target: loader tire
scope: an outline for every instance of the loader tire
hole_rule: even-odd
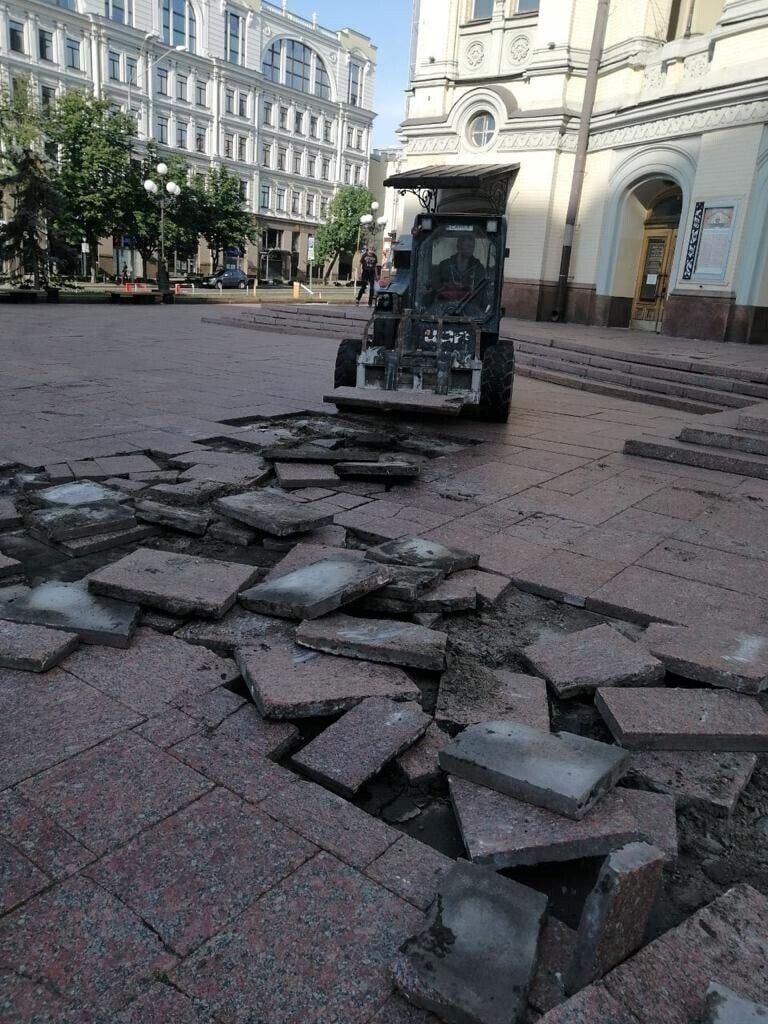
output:
[[[346,339],[340,343],[337,354],[335,367],[334,382],[334,387],[355,387],[357,382],[357,360],[362,350],[362,340]]]
[[[486,349],[483,360],[483,366],[481,374],[481,392],[480,401],[473,411],[473,417],[487,422],[506,423],[509,417],[513,385],[515,357],[513,344],[498,342]]]

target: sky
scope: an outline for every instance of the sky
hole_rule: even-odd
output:
[[[335,30],[347,27],[369,36],[378,49],[378,57],[374,109],[378,115],[374,122],[373,145],[378,148],[397,145],[396,128],[404,116],[405,103],[404,92],[407,87],[409,72],[412,0],[382,0],[353,3],[348,0],[289,0],[288,10],[307,18],[317,13],[319,23],[324,27]]]

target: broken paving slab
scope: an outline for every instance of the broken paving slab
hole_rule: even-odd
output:
[[[347,711],[364,699],[378,697],[401,701],[419,701],[420,691],[403,670],[394,666],[354,661],[312,651],[294,644],[290,636],[272,633],[263,636],[259,643],[251,646],[240,645],[235,652],[235,658],[257,708],[266,718],[289,719],[332,715]]]
[[[21,524],[22,518],[16,507],[14,499],[0,495],[0,530],[7,530],[15,528]]]
[[[314,510],[273,490],[265,489],[220,498],[215,503],[216,510],[225,516],[235,519],[264,532],[277,537],[287,537],[297,533],[306,532],[333,522],[333,514]]]
[[[446,748],[440,752],[440,762],[443,769],[469,781],[580,821],[616,784],[624,773],[629,755],[619,748],[571,733],[550,733],[511,721],[491,721],[468,727]]]
[[[245,547],[256,543],[260,537],[258,532],[242,524],[237,523],[231,520],[222,519],[213,521],[208,529],[208,536],[223,543]]]
[[[78,635],[41,626],[24,624],[0,619],[0,668],[13,669],[38,673],[47,671],[58,664],[78,646]]]
[[[421,595],[417,602],[419,610],[439,612],[446,614],[475,610],[478,602],[478,594],[474,582],[466,578],[463,573],[459,572],[438,583]]]
[[[731,815],[740,797],[750,780],[758,761],[755,754],[700,751],[636,751],[630,755],[626,779],[656,792],[670,794],[675,798],[677,805],[699,807],[716,816],[727,817]]]
[[[0,553],[0,579],[7,579],[11,577],[19,575],[22,571],[22,563],[15,559]]]
[[[358,561],[364,558],[365,552],[357,549],[340,547],[328,544],[321,544],[306,542],[299,542],[277,563],[270,570],[265,578],[269,582],[296,570],[313,564],[325,558],[337,559],[342,558]]]
[[[83,537],[60,542],[66,552],[74,557],[79,557],[114,548],[136,544],[156,534],[156,528],[150,524],[137,524],[132,527],[112,532],[100,534],[90,537]]]
[[[395,982],[408,1000],[445,1020],[467,1024],[509,1024],[520,1020],[526,1008],[528,992],[534,977],[540,938],[547,902],[546,896],[483,867],[459,861],[444,878],[421,930],[402,945],[393,968]]]
[[[456,777],[450,777],[449,784],[452,803],[467,852],[472,861],[491,865],[498,870],[515,867],[574,860],[605,855],[631,842],[644,841],[659,847],[672,859],[677,855],[677,831],[674,799],[667,795],[620,788],[613,789],[583,820],[576,821]]]
[[[138,623],[140,612],[139,605],[96,595],[90,592],[85,581],[70,583],[51,581],[34,587],[18,586],[0,589],[0,619],[26,624],[44,626],[77,634],[83,642],[127,649]]]
[[[88,585],[93,593],[146,605],[174,614],[220,619],[235,602],[238,593],[248,587],[258,575],[258,570],[251,566],[147,548],[141,548],[88,576]]]
[[[545,921],[541,936],[536,974],[529,993],[529,1005],[542,1014],[563,1003],[567,997],[565,991],[565,978],[570,967],[575,948],[576,931],[552,916],[548,916]]]
[[[448,634],[412,623],[383,619],[364,619],[337,613],[321,619],[302,622],[297,631],[297,642],[308,647],[344,657],[375,661],[440,672],[444,665]]]
[[[656,902],[665,860],[664,852],[644,842],[629,844],[610,854],[601,867],[597,882],[588,896],[580,919],[574,957],[565,982],[568,994],[573,994],[603,976],[638,950],[643,944],[650,916]]]
[[[706,1007],[704,1015],[701,1019],[701,1024],[764,1024],[768,1019],[768,1005],[758,1003],[744,998],[726,986],[712,981],[707,989],[706,1000]]]
[[[550,730],[549,704],[545,680],[541,678],[504,669],[491,669],[468,658],[455,658],[441,678],[434,715],[439,723],[455,729],[493,720],[511,720],[546,732]]]
[[[127,529],[137,524],[131,509],[123,505],[115,504],[111,506],[64,508],[44,508],[31,511],[25,518],[25,524],[32,536],[45,541],[59,542]]]
[[[375,697],[363,700],[293,756],[293,763],[314,779],[345,796],[352,796],[387,764],[424,734],[431,720],[416,702],[396,702],[386,698]]]
[[[278,482],[284,490],[296,490],[309,487],[332,488],[338,488],[341,482],[339,476],[331,465],[318,463],[282,462],[276,462],[274,466]]]
[[[408,480],[417,478],[420,474],[421,470],[420,466],[412,461],[389,459],[376,462],[370,461],[349,461],[339,462],[334,466],[339,477],[355,479],[388,480]]]
[[[175,635],[186,642],[207,647],[220,654],[231,654],[239,647],[258,647],[272,635],[287,632],[293,628],[285,621],[250,612],[236,605],[218,621],[195,621],[187,624],[176,630]]]
[[[251,611],[292,619],[315,619],[385,586],[392,577],[385,566],[363,560],[324,559],[271,580],[260,583],[239,594],[239,602]]]
[[[98,457],[97,461],[102,470],[109,476],[116,477],[124,476],[135,473],[155,472],[161,469],[154,461],[144,454],[129,454],[105,457]]]
[[[128,501],[128,495],[118,490],[108,488],[99,483],[88,481],[78,481],[44,488],[29,493],[30,501],[39,506],[59,508],[98,507]]]
[[[635,686],[650,685],[665,677],[665,666],[643,647],[631,641],[608,624],[604,623],[581,631],[558,636],[548,636],[525,648],[522,653],[528,663],[548,681],[557,695],[562,699],[594,691],[601,686]]]
[[[380,562],[435,569],[448,573],[477,567],[480,555],[447,547],[438,542],[416,537],[405,537],[400,539],[396,539],[369,549],[365,557]]]
[[[392,578],[385,588],[380,592],[380,597],[405,602],[415,602],[426,592],[440,582],[444,577],[444,573],[440,570],[400,565],[391,565],[391,572]]]
[[[595,704],[617,742],[628,749],[737,751],[768,752],[768,716],[756,698],[723,690],[710,690],[675,688],[610,688],[597,690]]]
[[[422,785],[440,777],[442,770],[439,763],[439,751],[452,742],[452,738],[446,733],[442,731],[436,723],[432,722],[423,737],[396,758],[397,764],[411,785]]]
[[[768,636],[731,628],[715,623],[709,623],[705,626],[667,626],[652,623],[638,639],[641,644],[665,665],[668,671],[684,678],[739,692],[755,694],[768,688]]]
[[[197,536],[204,536],[211,522],[212,516],[206,513],[196,512],[155,501],[141,500],[136,503],[135,509],[137,518],[143,521],[177,530]]]
[[[226,490],[226,485],[218,481],[204,480],[192,480],[192,481],[169,483],[159,483],[152,486],[145,492],[145,497],[152,501],[171,506],[191,507],[205,505]]]
[[[344,462],[378,462],[380,455],[379,451],[371,451],[364,449],[341,448],[337,449],[330,449],[325,446],[308,444],[281,446],[269,448],[263,453],[266,458],[275,462],[324,463],[333,465]]]

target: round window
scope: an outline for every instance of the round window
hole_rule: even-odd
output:
[[[494,116],[487,112],[483,112],[474,116],[469,125],[469,137],[472,144],[479,148],[487,147],[494,139],[496,132],[496,124]]]

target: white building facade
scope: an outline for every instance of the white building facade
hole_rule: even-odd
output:
[[[768,342],[768,0],[611,0],[590,130],[583,191],[573,240],[567,318],[578,322],[656,330],[673,335],[756,342]],[[404,169],[439,164],[521,164],[508,209],[510,255],[505,264],[505,303],[508,315],[547,320],[555,309],[565,223],[598,0],[416,0],[408,110],[401,130]],[[411,202],[398,227],[408,230],[414,207]]]
[[[228,253],[229,260],[256,274],[260,251],[281,250],[291,253],[293,277],[306,271],[308,241],[325,218],[330,199],[340,184],[366,184],[370,152],[377,49],[368,38],[348,29],[333,31],[264,0],[7,0],[0,0],[0,74],[9,88],[20,75],[29,75],[44,105],[69,88],[85,89],[107,97],[137,120],[138,152],[150,138],[167,154],[183,155],[193,169],[203,171],[212,164],[222,164],[239,177],[244,201],[258,219],[262,243],[242,254]],[[125,256],[104,243],[100,260],[105,269],[119,269]],[[207,250],[201,249],[201,270],[206,270]]]

